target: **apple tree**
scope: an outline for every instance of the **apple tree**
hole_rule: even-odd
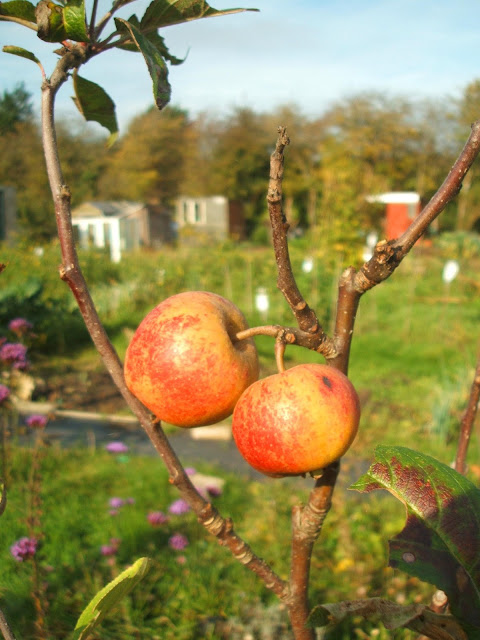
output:
[[[3,47],[3,51],[39,65],[41,76],[43,150],[54,207],[62,260],[59,277],[71,288],[93,342],[108,371],[167,468],[171,479],[207,531],[280,599],[287,609],[294,640],[315,640],[315,626],[325,626],[350,615],[378,616],[389,630],[405,626],[431,638],[452,639],[480,638],[480,491],[464,477],[466,453],[480,394],[480,361],[473,379],[469,403],[463,419],[455,471],[422,453],[399,447],[378,447],[374,464],[352,487],[366,493],[383,487],[406,505],[407,517],[405,528],[390,541],[390,564],[438,587],[431,604],[400,605],[379,598],[312,606],[307,595],[313,547],[329,510],[340,467],[339,460],[356,434],[359,414],[358,399],[347,377],[350,351],[358,306],[364,294],[390,276],[458,191],[480,149],[480,121],[473,124],[468,140],[442,185],[407,230],[398,239],[378,242],[370,259],[358,269],[349,266],[339,278],[335,327],[331,336],[326,333],[297,286],[289,258],[287,226],[282,197],[285,151],[290,139],[282,126],[271,158],[267,197],[279,286],[297,324],[290,327],[275,325],[249,328],[231,319],[238,314],[232,303],[215,301],[211,315],[215,320],[201,338],[204,358],[218,354],[218,346],[227,335],[224,351],[252,349],[251,337],[261,334],[271,336],[280,382],[264,406],[266,386],[256,387],[256,363],[251,351],[247,358],[242,384],[222,409],[210,405],[208,416],[183,426],[207,423],[235,410],[234,425],[241,451],[248,456],[263,442],[278,454],[276,437],[245,433],[246,422],[259,431],[257,414],[286,414],[282,424],[289,423],[294,411],[310,422],[310,441],[328,414],[340,413],[338,426],[319,430],[324,439],[345,429],[346,438],[331,456],[317,458],[303,466],[263,467],[270,475],[311,474],[314,482],[307,502],[292,509],[291,574],[284,579],[237,534],[233,523],[196,490],[162,429],[157,406],[144,395],[145,381],[137,389],[135,369],[149,345],[140,341],[131,351],[126,383],[123,366],[102,325],[78,261],[71,221],[71,191],[65,180],[57,143],[55,101],[59,89],[70,80],[74,87],[76,105],[85,118],[107,127],[112,143],[118,132],[114,103],[103,88],[84,77],[82,68],[98,55],[118,47],[142,54],[152,81],[154,102],[160,110],[171,100],[167,66],[183,62],[170,53],[158,29],[188,21],[238,12],[244,9],[217,10],[202,0],[153,0],[141,18],[133,13],[128,20],[117,17],[118,11],[131,1],[115,0],[106,14],[98,18],[98,0],[92,0],[88,14],[84,0],[40,1],[35,5],[28,0],[10,0],[0,3],[0,19],[33,30],[41,40],[54,45],[59,59],[49,76],[35,54],[14,44]],[[139,581],[148,569],[148,560],[141,559],[95,597],[78,622],[75,638],[85,638],[113,603]],[[287,411],[284,403],[293,386],[287,382],[293,374],[284,371],[283,352],[291,345],[314,350],[324,358],[326,364],[314,365],[298,383],[303,391],[308,387],[308,401],[303,405],[295,394]],[[170,323],[172,341],[185,335],[188,323]],[[291,432],[282,447],[298,448],[299,433]],[[0,614],[0,627],[4,638],[13,639],[6,620]],[[192,319],[195,296],[183,300],[186,313]],[[339,411],[334,403],[343,393],[348,400]],[[307,443],[301,442],[303,458],[312,457]],[[132,393],[131,389],[155,411],[155,415]],[[175,380],[163,387],[167,397]],[[164,365],[167,370],[175,358],[172,354]],[[212,396],[207,403],[216,405],[219,400]],[[230,361],[236,367],[236,352]]]

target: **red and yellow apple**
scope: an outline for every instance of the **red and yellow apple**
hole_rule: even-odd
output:
[[[246,320],[240,310],[231,302],[216,294],[196,291],[177,294],[163,301],[146,316],[137,329],[127,349],[124,366],[125,380],[130,391],[161,420],[182,427],[202,426],[215,423],[231,415],[238,399],[246,388],[258,379],[258,355],[252,339],[236,340],[236,334],[247,328]]]
[[[277,477],[315,473],[344,455],[352,443],[357,433],[360,416],[360,405],[357,393],[349,379],[342,373],[332,367],[320,364],[303,364],[255,382],[245,390],[236,405],[233,415],[232,431],[238,449],[247,462],[255,469],[269,476]]]

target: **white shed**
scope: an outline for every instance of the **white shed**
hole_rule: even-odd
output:
[[[150,245],[149,213],[146,206],[142,203],[123,201],[106,201],[104,202],[87,202],[75,208],[72,212],[72,222],[79,246],[83,248],[93,247],[102,248],[109,248],[112,261],[119,262],[123,251]]]

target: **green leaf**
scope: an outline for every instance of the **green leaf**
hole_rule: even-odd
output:
[[[13,0],[9,2],[0,2],[0,15],[18,18],[34,23],[36,22],[35,9],[34,5],[26,0]]]
[[[13,46],[7,45],[2,48],[3,52],[9,53],[23,58],[28,59],[36,63],[41,66],[41,64],[37,57],[33,53],[18,46]]]
[[[257,11],[257,9],[251,9],[237,8],[221,10],[217,10],[208,5],[204,0],[153,0],[147,9],[141,21],[142,29],[146,27],[152,27],[159,28],[182,23],[193,20],[248,11]]]
[[[89,39],[86,27],[86,17],[84,0],[68,0],[63,10],[64,16],[64,22],[67,38],[74,41],[83,42],[87,42]]]
[[[44,41],[51,42],[61,42],[67,39],[67,33],[64,24],[64,10],[63,6],[58,5],[48,0],[40,0],[35,9],[37,25],[38,28],[37,33],[38,37]]]
[[[173,65],[178,65],[183,63],[185,59],[180,59],[170,54],[169,50],[165,44],[164,38],[160,36],[156,30],[146,32],[144,35],[152,44],[155,47],[162,57]],[[135,52],[139,52],[137,45],[131,42],[116,45],[121,49]],[[126,35],[131,38],[130,32],[122,22],[115,20],[117,28],[120,34]],[[128,19],[129,23],[140,29],[140,22],[135,14]]]
[[[68,0],[63,4],[56,4],[48,0],[40,0],[36,7],[35,11],[38,28],[37,36],[41,39],[48,42],[62,42],[68,39],[75,41],[84,42],[88,41],[88,34],[86,28],[86,20],[84,0]]]
[[[73,633],[72,640],[83,640],[87,638],[104,618],[118,603],[125,596],[142,580],[149,570],[153,561],[148,558],[140,558],[130,567],[124,571],[99,592],[94,597],[79,617]]]
[[[118,128],[115,110],[115,104],[103,88],[93,82],[79,76],[77,72],[73,73],[73,82],[75,93],[74,101],[77,107],[87,121],[95,121],[109,130],[111,134],[109,140],[109,144],[113,144],[118,134]]]
[[[127,29],[138,48],[144,56],[153,84],[153,92],[156,105],[160,110],[169,102],[171,94],[171,88],[168,79],[168,70],[164,59],[162,55],[146,36],[143,35],[135,25],[125,20],[117,19],[116,24],[122,23]]]
[[[365,493],[377,489],[386,489],[406,505],[407,519],[404,529],[389,542],[390,548],[389,565],[435,585],[447,593],[452,613],[462,621],[476,628],[480,628],[480,491],[466,478],[449,467],[429,456],[403,447],[391,447],[379,446],[375,452],[376,462],[370,467],[369,471],[349,488]]]
[[[379,598],[325,604],[314,607],[307,621],[307,627],[322,627],[339,623],[348,618],[355,616],[361,616],[365,618],[374,618],[381,621],[387,630],[394,630],[404,627],[432,637],[442,638],[446,640],[473,640],[473,636],[469,637],[452,616],[437,614],[420,604],[402,605]],[[438,635],[430,636],[432,630],[436,630]]]

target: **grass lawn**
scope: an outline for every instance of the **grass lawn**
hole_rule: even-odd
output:
[[[168,508],[178,497],[158,459],[130,457],[126,462],[103,451],[47,449],[41,464],[41,501],[42,541],[37,556],[48,600],[47,621],[49,640],[67,638],[81,610],[97,590],[135,559],[147,555],[156,561],[151,573],[103,624],[97,636],[103,640],[137,638],[172,640],[229,640],[277,626],[271,638],[288,638],[285,613],[256,577],[239,564],[202,529],[191,512],[180,515],[169,514]],[[312,602],[383,595],[399,602],[427,599],[432,589],[386,567],[387,539],[403,528],[403,508],[393,498],[374,496],[366,498],[339,486],[333,508],[315,550],[312,568]],[[290,521],[290,508],[305,499],[312,480],[291,480],[252,482],[206,467],[199,470],[225,479],[222,495],[212,499],[223,515],[233,517],[238,532],[249,542],[257,554],[267,559],[282,576],[288,576]],[[9,461],[10,470],[8,506],[0,522],[0,554],[2,563],[1,606],[19,638],[34,638],[31,590],[32,561],[17,562],[10,556],[10,545],[29,532],[26,525],[30,502],[29,479],[32,466],[32,451],[14,448]],[[377,625],[356,620],[336,630],[334,638],[367,637]],[[169,548],[169,538],[177,532],[187,537],[189,545],[179,552]],[[147,513],[160,510],[169,516],[168,522],[155,527],[148,522]],[[122,505],[114,516],[109,501],[113,498],[134,498],[134,503]],[[106,558],[100,549],[115,539],[119,552]],[[376,638],[390,638],[382,628]],[[408,631],[397,638],[411,638]]]
[[[272,637],[281,639],[286,618],[273,597],[202,530],[191,513],[171,517],[166,524],[155,528],[145,519],[149,511],[166,510],[176,497],[159,460],[132,457],[124,463],[102,451],[62,450],[52,447],[42,462],[42,519],[44,536],[39,554],[47,586],[49,639],[66,638],[82,608],[97,590],[131,561],[145,554],[155,558],[155,568],[112,617],[105,621],[98,635],[102,640],[136,638],[171,640],[237,640],[267,624],[277,625]],[[363,296],[358,313],[349,374],[359,392],[363,406],[360,432],[347,460],[371,460],[375,444],[399,444],[424,451],[449,464],[454,459],[458,426],[469,392],[479,345],[480,305],[480,256],[443,246],[434,250],[416,248],[390,279]],[[137,324],[152,307],[170,294],[189,289],[207,289],[226,296],[242,308],[250,324],[293,323],[292,315],[275,286],[275,266],[270,249],[227,247],[200,251],[178,250],[127,257],[119,266],[82,254],[86,275],[103,321],[121,357]],[[370,495],[366,498],[345,490],[346,479],[357,479],[347,463],[313,560],[312,603],[381,595],[400,602],[428,601],[431,589],[386,568],[387,539],[403,528],[403,508],[391,497]],[[55,370],[67,360],[84,372],[98,362],[66,289],[56,278],[57,247],[51,247],[42,259],[27,252],[5,254],[8,267],[1,279],[2,323],[20,314],[34,322],[43,364]],[[311,481],[269,480],[260,484],[226,474],[216,469],[200,469],[226,478],[222,495],[215,500],[223,514],[233,516],[239,533],[285,577],[288,573],[291,505],[304,500]],[[0,550],[3,570],[0,591],[2,606],[19,638],[32,638],[31,562],[19,564],[11,558],[9,547],[26,532],[30,452],[18,448],[12,457],[8,507],[0,522]],[[329,256],[302,243],[292,243],[291,253],[299,284],[327,330],[331,328],[336,285],[341,269],[356,257]],[[327,637],[335,639],[393,637],[373,624],[356,619]],[[272,339],[257,338],[263,376],[275,371]],[[302,362],[322,362],[317,354],[293,347],[287,349],[287,367]],[[447,258],[459,259],[460,276],[448,286],[442,282],[442,270]],[[263,316],[254,307],[257,288],[265,287],[270,299],[270,310]],[[469,458],[472,473],[478,469],[480,445],[477,432],[471,440]],[[180,553],[169,548],[168,539],[176,532],[186,535],[190,544]],[[134,498],[134,504],[124,505],[115,516],[110,515],[109,498]],[[99,550],[113,538],[119,540],[117,553],[108,559]],[[300,267],[306,254],[314,256],[314,271],[305,274]],[[403,631],[394,638],[414,637]]]

